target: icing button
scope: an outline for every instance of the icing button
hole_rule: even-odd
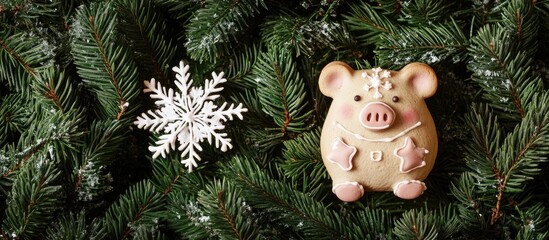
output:
[[[381,161],[383,157],[383,152],[381,151],[377,150],[375,151],[371,151],[370,154],[370,159],[371,161],[375,161],[377,162]]]

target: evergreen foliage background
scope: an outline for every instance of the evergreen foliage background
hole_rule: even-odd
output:
[[[549,239],[549,167],[547,162],[549,149],[549,0],[379,0],[373,1],[309,0],[1,0],[0,5],[0,239],[410,239]],[[438,93],[427,101],[437,126],[440,148],[435,167],[426,181],[428,188],[424,195],[412,201],[398,199],[391,193],[369,193],[357,203],[342,203],[331,192],[331,181],[323,166],[319,151],[320,132],[330,101],[318,91],[317,76],[324,65],[335,60],[345,61],[358,70],[377,66],[397,70],[409,62],[420,61],[431,65],[437,72],[439,83]],[[213,71],[224,71],[228,81],[222,94],[225,102],[242,102],[249,109],[242,120],[225,123],[235,146],[227,154],[205,144],[199,168],[190,173],[179,162],[179,153],[153,160],[147,148],[156,136],[131,125],[137,115],[155,106],[143,90],[143,81],[154,77],[164,85],[173,87],[172,67],[181,60],[191,64],[192,78],[199,83]]]

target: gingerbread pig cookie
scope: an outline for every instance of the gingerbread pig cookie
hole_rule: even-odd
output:
[[[423,182],[433,167],[436,157],[438,146],[437,134],[433,120],[424,100],[434,94],[437,88],[437,78],[432,68],[422,63],[411,63],[399,71],[390,71],[377,68],[369,70],[354,70],[345,63],[336,61],[328,64],[322,71],[319,80],[319,86],[322,93],[333,99],[323,127],[321,138],[321,152],[324,163],[333,181],[332,191],[343,201],[349,202],[358,200],[368,191],[392,191],[397,196],[404,199],[414,199],[422,194],[427,188]]]

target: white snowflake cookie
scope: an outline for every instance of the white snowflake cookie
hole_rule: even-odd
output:
[[[212,80],[206,79],[204,87],[196,87],[192,86],[193,81],[190,77],[189,66],[180,61],[179,67],[173,67],[176,77],[175,84],[179,91],[174,93],[174,89],[166,89],[153,78],[149,81],[144,81],[144,93],[151,93],[150,98],[156,99],[155,104],[160,108],[141,114],[134,123],[139,128],[148,130],[155,133],[161,133],[154,146],[149,146],[149,150],[154,153],[152,158],[157,158],[160,154],[163,158],[172,150],[176,149],[181,151],[182,163],[191,171],[201,159],[197,152],[202,151],[200,144],[206,139],[209,144],[215,143],[215,147],[224,152],[232,147],[231,140],[226,133],[217,132],[225,128],[223,123],[228,120],[232,120],[234,115],[243,120],[242,112],[248,111],[241,103],[236,106],[232,104],[228,107],[225,101],[220,107],[214,103],[223,87],[217,85],[227,81],[223,76],[223,71],[219,75],[212,71]]]

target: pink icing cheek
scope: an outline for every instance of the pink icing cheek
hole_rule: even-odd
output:
[[[402,116],[403,120],[406,125],[413,124],[414,124],[419,121],[419,116],[416,110],[412,108],[409,108],[404,111]]]
[[[349,105],[342,105],[339,110],[340,115],[343,119],[348,120],[352,118],[353,114],[353,108]]]

